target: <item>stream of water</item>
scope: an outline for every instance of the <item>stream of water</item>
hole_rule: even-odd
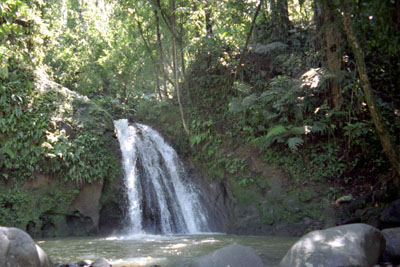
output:
[[[163,267],[184,267],[189,266],[194,258],[207,254],[224,246],[235,243],[251,247],[255,249],[261,257],[266,266],[276,266],[297,238],[285,237],[247,236],[239,236],[216,234],[209,234],[207,235],[134,235],[130,236],[101,238],[97,237],[73,238],[64,238],[37,240],[38,245],[44,249],[54,263],[59,262],[65,263],[70,262],[76,262],[82,260],[93,260],[102,257],[110,261],[113,266],[126,267],[159,265]]]
[[[188,178],[176,152],[158,133],[148,126],[139,123],[129,124],[127,119],[121,119],[114,122],[122,154],[122,162],[129,201],[129,218],[130,226],[127,230],[133,234],[142,234],[146,233],[157,234],[169,234],[209,232],[207,213],[203,208],[198,197],[198,191],[194,184]]]

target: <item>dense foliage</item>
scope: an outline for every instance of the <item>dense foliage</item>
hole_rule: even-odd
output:
[[[41,19],[39,9],[42,3],[34,1],[31,5],[20,1],[7,1],[1,4],[1,46],[2,58],[0,86],[1,90],[0,105],[1,105],[0,132],[1,147],[0,152],[0,167],[2,179],[22,182],[26,179],[31,179],[38,173],[54,175],[65,181],[71,180],[79,183],[105,179],[113,176],[115,163],[110,162],[105,143],[101,134],[89,130],[93,125],[81,125],[72,119],[78,106],[85,104],[85,100],[68,90],[54,86],[50,89],[46,88],[45,81],[38,76],[44,76],[38,71],[33,71],[42,65],[43,52],[42,47],[44,40],[49,37],[43,34],[45,25]],[[74,136],[69,136],[60,124],[68,124],[74,132]],[[98,110],[97,115],[103,112]]]
[[[181,152],[193,158],[209,178],[244,188],[250,186],[264,183],[249,171],[249,163],[241,152],[244,147],[255,147],[265,161],[285,170],[294,186],[310,183],[327,183],[336,191],[343,189],[359,195],[397,181],[396,156],[389,162],[386,143],[399,155],[400,135],[400,104],[399,100],[400,74],[400,1],[294,0],[243,1],[226,0],[222,1],[153,0],[87,1],[66,0],[36,1],[5,0],[0,5],[0,88],[1,92],[0,103],[0,163],[1,179],[22,180],[33,177],[35,172],[56,174],[60,179],[81,182],[107,179],[116,164],[110,162],[102,135],[81,127],[75,116],[75,110],[90,110],[94,116],[102,117],[106,110],[114,118],[126,116],[159,126],[172,136]],[[40,67],[56,82],[96,102],[95,107],[88,107],[84,100],[72,101],[68,93],[43,90],[35,83],[34,70]],[[386,141],[370,112],[371,105],[365,98],[366,90],[360,76],[367,74],[383,127],[390,135]],[[343,14],[349,14],[367,69],[363,72],[345,24]],[[60,121],[74,129],[74,137],[68,136]]]

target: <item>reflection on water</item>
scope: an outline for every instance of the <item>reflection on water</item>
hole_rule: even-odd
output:
[[[280,260],[291,246],[297,239],[284,237],[248,236],[237,236],[217,234],[209,235],[166,235],[162,236],[154,235],[115,236],[103,238],[96,237],[76,238],[49,239],[37,240],[37,242],[47,253],[54,262],[74,262],[82,260],[93,260],[102,257],[111,262],[113,266],[124,266],[128,267],[139,266],[149,266],[153,265],[181,267],[189,266],[193,259],[230,244],[236,243],[254,248],[259,254],[266,265],[271,266],[278,264]]]

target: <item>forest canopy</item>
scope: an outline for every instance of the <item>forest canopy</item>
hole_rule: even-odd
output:
[[[40,69],[56,82],[94,101],[115,118],[136,116],[151,124],[161,124],[177,139],[182,151],[191,155],[213,180],[221,180],[246,168],[246,163],[228,151],[236,146],[246,144],[259,149],[265,161],[280,167],[292,176],[295,183],[325,181],[336,184],[357,184],[365,191],[368,185],[397,182],[400,174],[399,152],[400,138],[400,63],[400,0],[358,0],[249,0],[245,1],[229,0],[168,1],[152,0],[60,0],[38,1],[5,0],[0,3],[0,106],[1,174],[3,179],[29,177],[36,171],[51,172],[55,170],[62,172],[81,159],[72,157],[57,165],[52,157],[61,151],[43,145],[52,128],[51,119],[43,115],[47,113],[46,99],[38,96],[34,83],[36,70]],[[82,167],[74,179],[89,180],[90,172]],[[65,139],[63,150],[76,153],[76,146]],[[237,182],[244,186],[255,179],[241,175]],[[49,161],[53,162],[49,170],[42,167]],[[89,139],[82,135],[81,143]]]

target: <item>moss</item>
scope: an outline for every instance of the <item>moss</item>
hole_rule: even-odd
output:
[[[50,214],[46,216],[44,224],[42,227],[42,233],[41,233],[43,237],[65,237],[70,235],[69,226],[68,228],[67,220],[67,216],[63,214]]]
[[[298,193],[298,197],[299,201],[304,202],[308,202],[315,198],[316,197],[316,193],[313,189],[309,188],[305,189]]]
[[[258,206],[260,211],[262,215],[262,223],[268,225],[273,225],[275,222],[274,216],[269,212],[268,212],[266,207],[260,203]]]
[[[30,191],[18,188],[0,191],[0,225],[11,227],[16,227],[24,230],[35,237],[41,236],[43,229],[45,229],[47,225],[60,225],[59,221],[61,217],[68,215],[72,212],[69,209],[76,196],[80,192],[72,185],[56,183],[36,191]]]
[[[242,186],[238,184],[235,180],[230,180],[229,185],[229,187],[232,193],[234,198],[238,201],[238,204],[245,204],[258,203],[261,199],[261,193],[259,192],[259,188],[254,184],[250,184],[247,186]]]

